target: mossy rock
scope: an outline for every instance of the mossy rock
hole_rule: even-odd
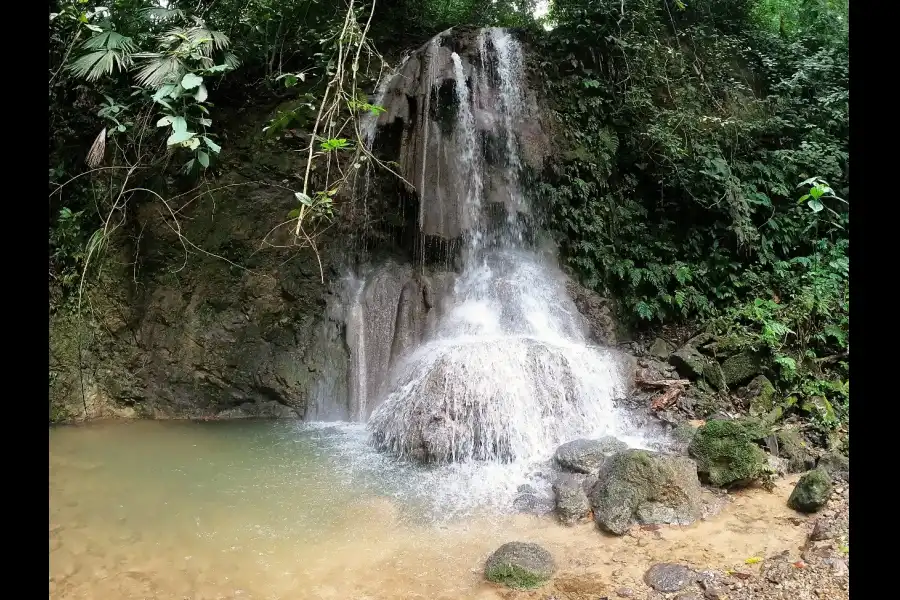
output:
[[[695,346],[688,342],[669,356],[669,363],[675,367],[679,374],[690,379],[700,379],[704,377],[704,369],[709,365],[710,361],[707,357],[703,356]]]
[[[590,502],[596,522],[601,529],[617,535],[625,535],[634,523],[649,524],[671,524],[688,525],[700,517],[701,490],[695,462],[687,457],[669,456],[641,450],[626,450],[608,459],[601,470],[598,481],[590,491]]]
[[[521,542],[509,542],[497,549],[487,560],[485,564],[485,576],[487,580],[515,589],[529,589],[541,586],[551,578],[556,570],[556,564],[551,554],[546,550],[537,544]]]
[[[766,438],[769,433],[764,425],[753,419],[738,419],[736,420],[711,420],[700,427],[694,436],[688,448],[688,454],[697,461],[698,473],[711,484],[720,487],[730,487],[750,484],[768,473],[768,462],[765,453],[757,443]]]
[[[815,467],[816,463],[816,458],[811,449],[809,444],[796,430],[790,429],[786,429],[776,432],[773,437],[776,443],[777,451],[777,455],[787,460],[788,473],[798,473],[807,471]]]
[[[749,401],[749,411],[752,416],[761,416],[769,413],[775,408],[775,388],[769,379],[763,375],[759,375],[752,380],[747,386],[745,396]]]
[[[743,352],[726,359],[721,365],[721,372],[724,383],[730,388],[742,384],[762,372],[762,362],[758,356],[749,352]]]
[[[830,476],[823,468],[817,468],[802,476],[796,485],[788,500],[788,506],[795,510],[807,513],[816,512],[824,507],[830,497],[832,489],[832,481]]]

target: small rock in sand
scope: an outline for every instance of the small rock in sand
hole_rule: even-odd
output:
[[[693,570],[683,565],[671,563],[659,563],[654,565],[645,573],[644,578],[645,583],[656,590],[664,593],[677,592],[687,587],[697,579],[697,573]]]

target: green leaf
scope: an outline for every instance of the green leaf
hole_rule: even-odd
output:
[[[307,206],[312,206],[313,202],[311,198],[306,194],[302,192],[295,192],[295,196],[300,203]]]
[[[115,128],[120,132],[124,132],[126,129],[125,125],[121,124],[120,124]]]
[[[181,86],[186,90],[192,89],[197,87],[202,84],[203,78],[193,73],[188,73],[183,76],[181,82]]]
[[[187,131],[179,131],[174,133],[167,139],[167,145],[170,146],[182,143],[194,137],[195,133]]]
[[[222,148],[220,146],[205,136],[203,136],[202,139],[205,144],[213,153],[218,154]]]
[[[203,118],[199,118],[198,121],[201,125],[206,126],[211,126],[212,122],[212,120],[211,119]]]
[[[204,168],[208,168],[210,163],[209,156],[205,151],[199,151],[197,155],[197,160]]]
[[[184,117],[178,116],[171,117],[171,122],[172,128],[174,132],[182,132],[187,131],[187,125],[186,121]]]
[[[824,206],[820,200],[814,199],[810,199],[808,204],[814,213],[817,213],[823,210]]]
[[[196,150],[200,145],[200,141],[197,137],[193,137],[183,143],[191,150]]]
[[[156,91],[152,97],[154,101],[159,101],[167,96],[172,93],[176,86],[172,84],[165,84]]]
[[[207,99],[208,95],[207,89],[205,85],[201,83],[198,88],[196,93],[195,93],[194,97],[197,102],[203,102]]]
[[[159,120],[156,125],[157,127],[161,127],[168,126],[172,124],[172,118],[169,116],[165,116]]]
[[[299,218],[300,214],[300,209],[292,209],[288,214],[288,218],[290,219],[294,219]]]
[[[183,165],[182,172],[186,174],[190,173],[193,168],[195,163],[195,159],[191,159],[191,160],[187,162]]]

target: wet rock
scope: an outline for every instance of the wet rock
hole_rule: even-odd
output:
[[[767,472],[768,464],[766,455],[756,443],[766,437],[766,430],[758,422],[747,419],[726,421],[720,420],[710,420],[698,429],[688,448],[689,455],[696,459],[698,472],[712,485],[726,487],[749,484]]]
[[[682,590],[692,584],[695,580],[697,575],[695,571],[683,565],[672,563],[660,563],[652,566],[644,575],[644,582],[649,586],[658,591],[665,593],[677,592]]]
[[[572,280],[567,280],[566,288],[576,307],[586,323],[590,336],[596,343],[613,346],[618,342],[618,326],[613,316],[614,312],[611,301],[605,298]]]
[[[761,416],[766,414],[774,408],[774,403],[775,389],[770,380],[763,375],[759,375],[750,382],[743,391],[743,396],[749,401],[749,411],[752,416]]]
[[[633,598],[635,594],[634,590],[630,588],[625,587],[621,587],[616,590],[616,596],[622,598]]]
[[[598,472],[605,459],[614,454],[628,448],[627,444],[611,436],[607,436],[596,440],[580,439],[565,443],[557,448],[554,457],[557,463],[564,469],[575,472],[589,474]]]
[[[803,475],[797,483],[788,500],[788,506],[801,512],[816,512],[824,507],[830,496],[832,488],[831,476],[823,469],[817,468]]]
[[[512,588],[524,589],[538,587],[550,579],[556,571],[557,567],[552,555],[538,544],[521,542],[510,542],[503,545],[490,555],[485,564],[485,576],[487,580]]]
[[[524,493],[536,494],[536,489],[532,485],[528,484],[523,484],[517,487],[517,492]]]
[[[541,500],[536,494],[528,493],[521,493],[513,500],[513,507],[516,511],[521,513],[538,514],[544,511]]]
[[[555,510],[560,521],[566,525],[572,525],[584,519],[590,511],[590,505],[584,485],[584,476],[567,473],[562,473],[557,477],[552,486],[555,499]]]
[[[649,524],[676,524],[687,525],[699,518],[701,511],[701,491],[695,463],[686,457],[666,456],[639,450],[627,450],[608,459],[601,471],[597,482],[592,489],[589,498],[596,522],[604,530],[617,535],[624,535],[634,523]]]
[[[820,457],[816,466],[824,470],[835,479],[847,481],[849,478],[849,458],[836,451],[831,451]]]

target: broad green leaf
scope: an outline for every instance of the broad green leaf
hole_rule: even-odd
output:
[[[313,203],[311,198],[303,192],[295,192],[295,196],[303,205],[308,206],[312,206]]]
[[[210,163],[209,156],[205,151],[199,151],[197,155],[197,160],[204,168],[208,168]]]
[[[816,186],[812,188],[811,187],[810,194],[814,199],[817,199],[821,197],[823,193],[823,189],[818,186]]]
[[[805,201],[811,197],[810,194],[805,194],[798,200],[798,204],[802,204]]]
[[[211,126],[213,120],[205,118],[201,118],[197,120],[199,121],[199,123],[204,126]]]
[[[121,124],[119,124],[116,129],[120,132],[124,132],[126,129],[125,125]]]
[[[195,134],[194,132],[184,131],[179,131],[174,133],[167,139],[167,145],[170,146],[182,143],[192,138]]]
[[[197,102],[203,102],[207,99],[208,95],[207,89],[205,85],[201,83],[198,88],[196,93],[194,97]]]
[[[192,89],[197,87],[202,84],[203,78],[193,73],[188,73],[184,75],[181,81],[181,86],[186,90]]]
[[[171,117],[171,122],[172,128],[174,132],[182,132],[187,131],[187,125],[186,121],[183,117],[179,116]]]
[[[220,146],[205,136],[203,136],[202,139],[205,144],[213,153],[218,154],[222,148]]]
[[[288,214],[288,218],[291,219],[295,219],[299,217],[300,215],[300,209],[292,209]]]
[[[191,150],[196,150],[200,145],[200,141],[197,137],[192,137],[183,144]]]
[[[172,124],[172,121],[170,116],[164,116],[164,117],[160,119],[157,123],[157,127],[162,127],[167,126]]]
[[[171,84],[165,84],[156,91],[152,97],[154,101],[159,101],[167,96],[174,90],[176,86]]]
[[[824,205],[819,200],[815,199],[810,199],[808,204],[814,213],[817,213],[824,209]]]

